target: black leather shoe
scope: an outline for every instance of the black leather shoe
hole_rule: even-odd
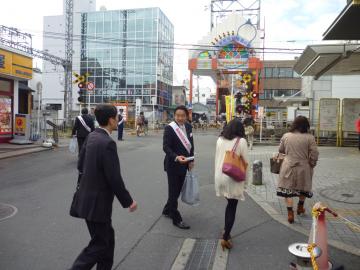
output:
[[[190,226],[185,223],[182,221],[180,222],[175,223],[174,221],[173,225],[181,229],[187,230],[190,229]]]

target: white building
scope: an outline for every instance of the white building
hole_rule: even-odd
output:
[[[55,66],[47,61],[43,61],[43,88],[42,99],[44,107],[62,107],[57,113],[57,118],[62,119],[64,118],[64,74],[63,67],[59,66]],[[63,0],[63,14],[55,16],[45,16],[43,23],[44,38],[43,41],[43,50],[48,52],[50,54],[65,58],[65,4],[66,0]],[[96,0],[74,0],[74,4],[73,39],[73,71],[80,74],[80,59],[81,27],[81,12],[87,12],[96,11]],[[78,99],[77,87],[73,86],[73,110],[77,110],[78,106],[77,97]]]
[[[310,118],[312,123],[317,123],[318,119],[319,101],[322,98],[337,98],[341,99],[348,98],[360,98],[360,75],[335,75],[331,76],[321,76],[318,80],[314,80],[312,76],[307,76],[303,77],[302,86],[305,95],[309,100],[310,114]]]

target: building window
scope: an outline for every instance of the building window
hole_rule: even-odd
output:
[[[296,78],[301,77],[295,73],[292,68],[288,67],[268,67],[266,68],[265,69],[265,78],[291,78],[295,77]]]
[[[259,97],[261,100],[268,100],[272,98],[272,90],[265,89],[263,94],[262,92]]]
[[[272,68],[265,68],[265,78],[272,78]]]

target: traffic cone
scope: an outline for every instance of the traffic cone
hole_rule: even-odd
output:
[[[331,263],[329,263],[328,250],[328,245],[327,228],[325,216],[325,210],[337,217],[337,214],[333,212],[325,206],[320,202],[319,202],[314,205],[312,210],[313,218],[313,225],[310,233],[309,240],[309,244],[315,243],[322,251],[321,256],[316,259],[319,270],[327,270],[331,269]]]

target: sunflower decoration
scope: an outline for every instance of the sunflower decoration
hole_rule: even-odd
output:
[[[251,81],[252,77],[250,74],[245,74],[243,77],[243,79],[245,83],[249,83]]]

